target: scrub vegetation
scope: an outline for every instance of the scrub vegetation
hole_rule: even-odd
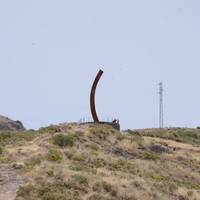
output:
[[[122,200],[200,200],[200,129],[165,129],[161,131],[157,129],[131,130],[120,132],[107,125],[87,125],[67,124],[69,125],[52,126],[40,129],[39,131],[30,131],[15,133],[4,133],[0,134],[0,167],[12,170],[8,173],[15,171],[16,177],[23,177],[23,181],[19,182],[17,192],[13,190],[13,196],[9,199],[24,200]],[[5,181],[4,186],[4,196],[6,189],[9,194],[10,186],[11,182]],[[0,199],[3,192],[0,188]],[[15,184],[17,184],[17,178],[15,178]]]

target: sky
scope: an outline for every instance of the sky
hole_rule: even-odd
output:
[[[40,127],[63,122],[76,122],[83,118],[91,118],[89,103],[89,96],[92,83],[99,69],[104,69],[104,74],[98,86],[96,98],[96,106],[99,117],[102,121],[111,118],[118,118],[123,129],[145,128],[158,127],[159,123],[159,106],[158,83],[162,80],[164,87],[164,126],[169,127],[195,127],[200,125],[200,93],[198,89],[200,82],[200,11],[200,0],[112,0],[41,0],[0,0],[0,89],[1,93],[0,104],[0,114],[23,122],[26,128],[32,128],[36,129]]]

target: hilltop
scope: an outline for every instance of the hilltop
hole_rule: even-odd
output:
[[[152,200],[200,200],[200,129],[166,129],[161,131],[157,129],[131,130],[120,132],[107,125],[85,125],[69,124],[42,128],[37,131],[26,131],[14,133],[4,133],[0,134],[0,199],[13,200],[11,199],[22,200]]]
[[[0,132],[5,131],[24,131],[25,129],[21,121],[18,121],[20,120],[15,121],[11,119],[10,119],[7,117],[0,115]]]

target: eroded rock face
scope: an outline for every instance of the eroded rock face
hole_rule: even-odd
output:
[[[21,131],[25,130],[24,126],[23,126],[22,122],[18,121],[19,120],[15,121],[1,115],[0,116],[0,131]]]

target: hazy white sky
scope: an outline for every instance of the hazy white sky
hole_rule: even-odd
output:
[[[105,73],[98,88],[97,101],[97,108],[100,118],[115,117],[119,118],[123,128],[158,127],[158,82],[163,81],[165,89],[164,102],[165,115],[164,120],[165,126],[182,126],[195,127],[200,124],[200,94],[199,90],[200,80],[200,0],[194,0],[98,0],[16,0],[0,0],[0,67],[1,71],[0,86],[1,91],[0,106],[0,114],[23,121],[27,128],[38,128],[49,124],[70,121],[77,121],[83,117],[90,117],[89,102],[90,87],[99,68],[103,69]]]

